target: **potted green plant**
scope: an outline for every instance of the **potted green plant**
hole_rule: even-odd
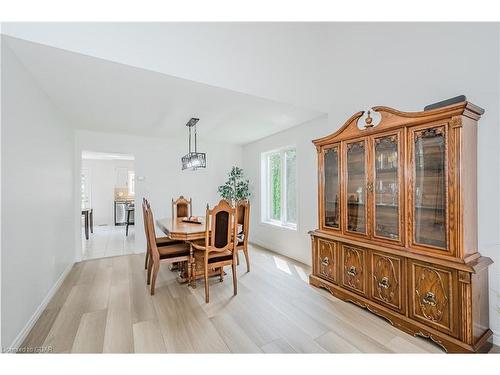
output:
[[[250,196],[249,184],[249,180],[244,177],[243,169],[233,166],[231,170],[228,174],[228,179],[225,184],[218,187],[218,191],[221,197],[233,203],[233,205],[236,201],[248,199]]]

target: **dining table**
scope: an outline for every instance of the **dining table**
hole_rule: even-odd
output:
[[[183,221],[183,218],[165,218],[156,220],[156,224],[165,235],[170,238],[174,240],[181,240],[186,241],[202,239],[205,237],[205,218],[201,217],[203,218],[199,218],[199,223],[189,222]]]
[[[179,240],[188,242],[205,238],[205,218],[200,217],[198,223],[182,221],[186,218],[178,217],[180,218],[164,218],[156,220],[156,223],[160,230],[169,238],[173,240]],[[192,256],[194,257],[194,272],[195,276],[191,278],[192,282],[191,286],[196,287],[195,280],[203,277],[203,260],[201,252],[193,252]],[[189,279],[189,272],[191,272],[191,267],[187,265],[183,267],[178,267],[180,272],[177,281],[180,283],[186,283]],[[221,272],[215,271],[210,272],[209,276],[217,275]]]
[[[205,238],[205,217],[198,217],[199,223],[182,221],[186,218],[179,217],[181,218],[162,218],[156,220],[156,224],[161,231],[169,238],[173,240],[179,240],[188,242]],[[192,286],[195,287],[196,285],[194,281],[204,276],[203,253],[198,251],[192,253],[194,260],[194,274]],[[180,283],[186,283],[189,279],[190,267],[181,267],[180,274],[177,280]],[[220,269],[215,269],[209,272],[209,277],[216,276],[220,276]]]

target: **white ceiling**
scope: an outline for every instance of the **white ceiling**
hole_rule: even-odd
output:
[[[353,30],[329,30],[336,24],[317,22],[7,22],[0,25],[3,34],[41,44],[170,75],[277,101],[326,112],[331,108],[332,83],[328,81],[337,60],[347,58],[342,53],[336,54],[337,47],[330,37],[349,40]]]
[[[4,36],[4,40],[52,100],[77,128],[151,136],[174,137],[187,137],[186,122],[192,117],[199,117],[198,134],[201,139],[242,144],[251,142],[321,116],[322,112],[306,109],[183,79],[39,44]]]

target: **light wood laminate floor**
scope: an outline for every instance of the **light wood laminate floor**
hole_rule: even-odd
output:
[[[143,254],[122,256],[85,261],[76,264],[24,342],[25,347],[49,347],[52,352],[137,353],[167,352],[172,353],[207,353],[222,352],[245,353],[355,353],[359,352],[376,353],[396,352],[401,353],[443,353],[440,348],[427,340],[410,336],[394,328],[384,320],[352,304],[340,301],[326,292],[308,285],[306,276],[311,272],[307,266],[251,245],[250,252],[252,271],[247,273],[243,256],[238,269],[238,295],[233,298],[230,267],[226,271],[227,275],[222,283],[216,278],[210,280],[210,303],[205,305],[203,284],[200,280],[196,289],[178,284],[173,273],[165,266],[161,267],[155,296],[150,296],[146,286]]]

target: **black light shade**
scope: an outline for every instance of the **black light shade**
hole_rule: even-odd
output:
[[[182,170],[188,169],[195,170],[199,168],[206,168],[206,153],[197,153],[197,136],[196,125],[199,120],[198,118],[191,118],[186,125],[189,129],[189,140],[188,153],[181,158],[182,166]],[[191,130],[194,126],[194,152],[191,151]]]

